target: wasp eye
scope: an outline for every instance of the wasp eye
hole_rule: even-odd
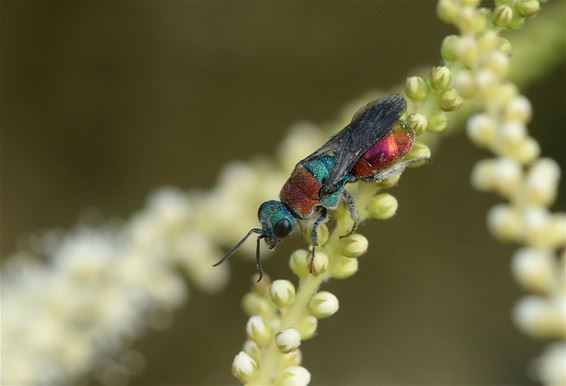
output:
[[[285,218],[283,218],[276,223],[273,229],[274,234],[279,238],[283,238],[287,236],[288,236],[291,231],[291,224],[289,220]]]

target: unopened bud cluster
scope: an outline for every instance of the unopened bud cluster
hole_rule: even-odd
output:
[[[479,8],[459,0],[440,0],[437,9],[439,17],[459,28],[461,36],[448,36],[442,44],[442,55],[448,67],[459,68],[458,73],[449,78],[440,68],[433,69],[430,80],[431,88],[437,92],[438,105],[442,111],[449,111],[453,105],[458,105],[460,96],[473,99],[481,105],[484,111],[469,118],[466,129],[468,136],[473,143],[494,153],[496,158],[479,161],[472,172],[472,183],[478,190],[495,192],[509,201],[492,207],[487,216],[488,229],[499,239],[526,245],[517,251],[512,261],[512,270],[516,279],[524,289],[537,293],[520,300],[514,311],[514,320],[519,327],[532,336],[566,338],[566,270],[565,253],[558,257],[556,251],[563,249],[566,244],[566,213],[550,213],[548,209],[557,195],[560,167],[551,159],[539,159],[540,146],[528,133],[527,125],[532,115],[532,108],[528,99],[520,95],[515,85],[507,80],[511,58],[511,43],[497,34],[500,29],[515,29],[521,27],[526,20],[540,11],[540,3],[535,0],[496,0],[493,10]],[[552,355],[546,355],[537,362],[536,371],[545,384],[562,384],[566,382],[564,368],[566,361],[566,350],[553,350]],[[451,92],[447,85],[450,78],[455,91]],[[429,116],[427,131],[431,131],[432,120]],[[562,370],[557,372],[559,361]]]
[[[464,100],[460,92],[455,86],[454,77],[452,72],[448,66],[433,67],[429,75],[426,79],[419,76],[412,76],[407,78],[405,84],[405,93],[411,103],[409,109],[409,113],[407,117],[407,124],[418,136],[425,132],[435,133],[439,133],[443,131],[447,128],[448,119],[446,113],[459,109]]]
[[[292,327],[283,327],[283,315],[295,304],[297,293],[294,285],[289,280],[276,280],[271,283],[265,275],[261,282],[255,283],[255,276],[252,281],[252,290],[244,297],[243,307],[250,317],[246,325],[247,340],[244,344],[242,351],[235,356],[232,366],[232,373],[243,383],[252,383],[258,381],[257,377],[260,376],[261,367],[266,361],[266,353],[273,349],[276,354],[274,371],[278,374],[269,374],[269,382],[276,376],[278,384],[287,385],[287,384],[306,385],[310,382],[310,373],[300,365],[301,361],[301,354],[299,348],[302,340],[312,337],[316,331],[317,319],[308,314]]]

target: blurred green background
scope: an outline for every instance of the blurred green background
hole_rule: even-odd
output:
[[[435,1],[184,2],[180,1],[3,1],[1,13],[1,254],[4,258],[24,245],[29,234],[52,228],[71,228],[88,208],[96,208],[106,216],[124,218],[143,206],[146,196],[158,186],[210,188],[220,168],[229,161],[273,154],[291,123],[304,118],[321,124],[334,118],[342,105],[370,89],[388,90],[418,66],[439,62],[439,41],[453,30],[435,19]],[[462,385],[530,385],[525,365],[542,350],[542,344],[522,335],[510,322],[511,307],[522,295],[510,275],[510,257],[515,247],[494,241],[485,228],[485,213],[498,199],[472,190],[468,179],[474,162],[488,154],[473,148],[462,135],[445,138],[428,167],[408,172],[393,193],[400,201],[399,213],[392,221],[367,223],[360,229],[370,239],[370,252],[361,261],[361,270],[351,281],[334,281],[327,287],[339,296],[341,308],[337,315],[320,323],[318,337],[303,344],[304,364],[313,373],[313,384]],[[146,370],[132,381],[140,385],[220,384],[234,383],[229,366],[244,340],[245,316],[238,305],[255,267],[250,261],[233,259],[230,286],[215,296],[192,291],[187,306],[177,313],[172,329],[148,334],[133,346],[147,357]],[[529,129],[541,143],[544,154],[566,164],[565,103],[566,68],[561,65],[525,91],[534,105],[535,117]],[[287,255],[303,243],[297,238],[285,244],[266,264],[268,274],[288,278]],[[565,210],[566,200],[563,194],[554,209]],[[565,12],[563,2],[556,10]]]

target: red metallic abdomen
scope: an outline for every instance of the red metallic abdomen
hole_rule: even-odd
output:
[[[402,127],[400,123],[397,123],[390,133],[367,150],[357,162],[354,166],[351,173],[356,177],[361,178],[370,177],[378,172],[387,168],[404,156],[408,153],[414,140],[414,133]]]

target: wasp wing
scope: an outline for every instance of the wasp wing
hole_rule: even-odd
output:
[[[343,129],[332,137],[320,148],[303,160],[302,163],[324,154],[333,154],[335,158],[335,164],[327,179],[323,183],[321,192],[328,194],[335,192],[342,179],[353,167],[358,160],[370,147],[388,134],[392,129],[395,123],[405,111],[406,102],[400,94],[373,101],[356,112],[350,123]]]

